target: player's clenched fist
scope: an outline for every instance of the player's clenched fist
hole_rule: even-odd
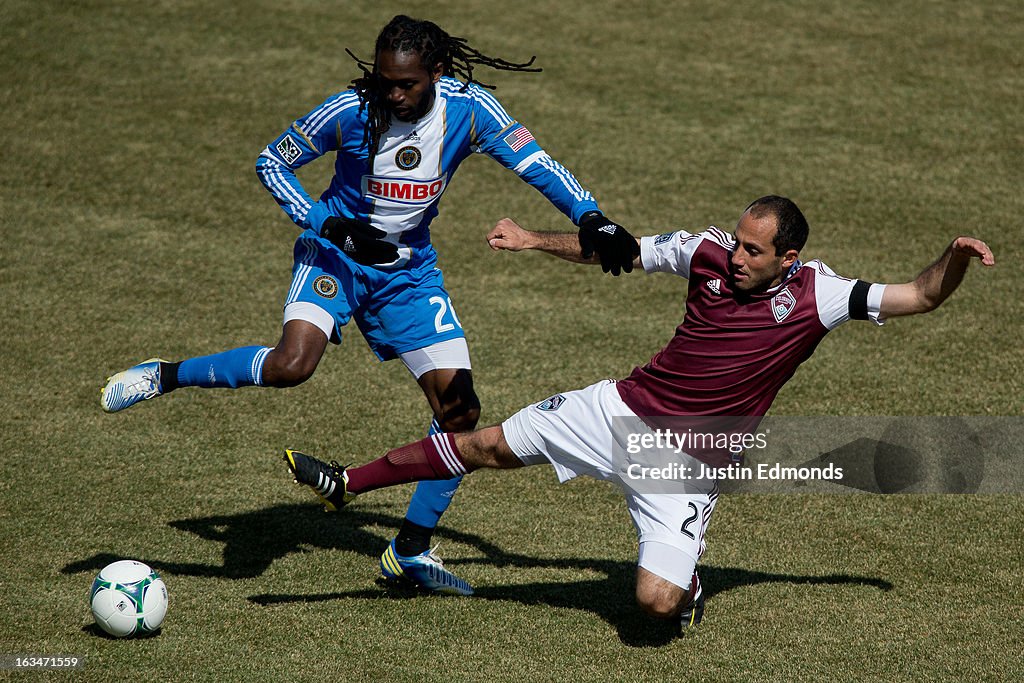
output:
[[[531,248],[529,238],[531,233],[520,226],[510,218],[504,218],[498,221],[487,237],[488,244],[495,251],[501,250],[518,251]]]

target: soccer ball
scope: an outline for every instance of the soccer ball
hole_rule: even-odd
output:
[[[94,581],[90,593],[91,609],[97,624],[107,633],[116,637],[124,637],[153,633],[159,628],[166,614],[168,599],[166,587],[159,575],[146,564],[131,560],[122,560],[110,564],[102,569]]]

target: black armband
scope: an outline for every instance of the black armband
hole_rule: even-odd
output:
[[[861,280],[857,280],[854,285],[849,298],[849,310],[850,318],[856,320],[868,320],[868,294],[872,284]]]

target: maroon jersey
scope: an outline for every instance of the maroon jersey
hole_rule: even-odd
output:
[[[689,278],[685,316],[670,342],[645,365],[617,384],[622,401],[641,418],[680,416],[703,416],[762,417],[781,388],[829,331],[850,318],[850,300],[856,281],[837,276],[818,260],[796,265],[781,284],[765,292],[749,295],[736,290],[730,276],[730,259],[735,240],[713,226],[699,235],[680,232],[641,239],[641,261],[647,272],[671,272]],[[867,316],[877,321],[883,285],[871,285],[867,298]]]

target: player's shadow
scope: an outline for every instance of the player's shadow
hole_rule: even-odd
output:
[[[167,574],[245,580],[260,576],[279,558],[317,548],[358,552],[375,561],[389,542],[380,535],[379,528],[395,529],[401,524],[402,518],[363,507],[326,515],[319,506],[310,504],[286,504],[236,515],[206,517],[168,522],[172,527],[224,545],[222,565],[170,561],[158,558],[135,558]],[[678,628],[646,617],[634,603],[635,563],[591,558],[544,559],[511,553],[479,536],[441,528],[437,536],[476,548],[483,556],[448,562],[453,568],[473,564],[516,569],[565,569],[572,572],[587,571],[600,575],[592,579],[476,587],[475,599],[510,601],[518,603],[590,611],[615,627],[622,642],[636,647],[665,645],[678,635]],[[802,576],[702,565],[701,578],[707,597],[744,586],[772,582],[839,585],[861,585],[882,590],[891,590],[891,583],[878,578],[846,575]],[[359,599],[379,599],[383,592],[398,600],[419,597],[419,593],[393,587],[314,594],[262,594],[249,597],[254,604],[269,605]],[[121,557],[108,552],[65,565],[61,573],[95,572]]]
[[[319,504],[284,504],[240,514],[207,517],[170,521],[168,525],[207,540],[224,543],[222,565],[171,561],[159,558],[134,558],[168,574],[233,579],[250,579],[262,575],[274,561],[293,553],[308,552],[311,548],[340,549],[362,553],[375,558],[382,553],[387,542],[368,528],[376,527],[397,528],[402,522],[401,517],[364,510],[332,514],[325,513]],[[109,553],[101,553],[67,565],[61,571],[65,574],[98,571],[108,564],[124,557]],[[484,541],[474,536],[447,533],[448,537],[475,545]]]
[[[498,586],[476,586],[473,598],[590,611],[615,627],[621,641],[630,647],[659,647],[667,644],[680,635],[679,625],[648,618],[634,602],[635,564],[631,562],[591,559],[538,559],[508,554],[500,551],[483,558],[462,560],[456,564],[484,564],[526,569],[530,568],[588,570],[602,574],[602,578],[581,581],[543,582]],[[892,590],[892,583],[879,578],[841,574],[814,576],[762,572],[736,568],[701,565],[700,571],[706,598],[741,587],[765,583],[787,583],[817,585],[859,585],[885,591]],[[249,601],[263,605],[276,605],[286,603],[306,603],[358,599],[380,599],[382,588],[368,589],[315,594],[265,594],[250,596]],[[420,591],[390,586],[382,589],[391,597],[401,599],[424,597]]]

